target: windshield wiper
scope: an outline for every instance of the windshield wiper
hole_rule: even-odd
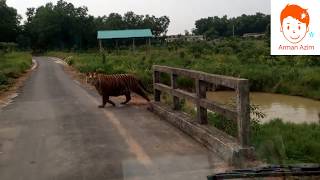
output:
[[[224,173],[220,173],[210,176],[208,176],[208,180],[232,179],[243,178],[247,178],[268,177],[275,177],[304,176],[320,176],[320,164],[299,164],[297,165],[289,165],[285,166],[279,165],[275,165],[257,168],[247,169],[243,169],[233,170],[229,172]]]

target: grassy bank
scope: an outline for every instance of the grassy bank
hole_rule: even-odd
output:
[[[280,119],[276,119],[264,124],[259,123],[259,119],[256,114],[260,111],[256,109],[254,113],[251,116],[251,145],[255,148],[258,159],[271,164],[284,164],[307,163],[320,163],[320,123],[306,124],[285,123]],[[237,137],[237,125],[235,121],[229,120],[215,113],[208,113],[208,120],[210,124],[232,136]],[[196,113],[194,109],[187,108],[184,106],[183,110],[195,117]]]
[[[260,121],[264,116],[257,107],[251,107],[251,136],[250,142],[255,148],[258,158],[263,161],[272,164],[283,164],[306,163],[320,163],[320,123],[307,124],[307,123],[302,124],[286,123],[279,119],[275,119],[267,123],[261,124]],[[237,125],[235,121],[229,120],[215,113],[208,113],[208,118],[209,124],[214,126],[219,129],[234,137],[237,137]],[[188,109],[184,111],[193,114],[197,113],[193,110]]]
[[[246,78],[250,79],[250,90],[255,91],[270,92],[291,95],[296,95],[320,100],[320,58],[316,57],[298,56],[269,56],[270,52],[267,43],[262,40],[243,40],[239,41],[229,40],[212,43],[199,43],[182,45],[176,44],[166,46],[168,47],[153,48],[150,53],[145,52],[143,47],[139,49],[134,53],[127,50],[114,51],[106,55],[106,62],[103,63],[102,56],[98,53],[77,53],[55,52],[49,52],[48,55],[64,58],[71,56],[74,57],[68,62],[82,72],[97,71],[109,74],[116,73],[132,73],[136,75],[151,86],[152,77],[151,68],[153,64],[157,64],[198,70],[216,74],[220,74]],[[188,81],[184,85],[188,86]]]
[[[12,53],[0,54],[0,92],[6,90],[13,82],[14,84],[14,80],[20,76],[28,69],[29,69],[32,63],[32,58],[30,53],[26,52],[10,52]]]
[[[252,142],[255,148],[260,159],[264,160],[267,162],[276,164],[289,163],[320,163],[320,124],[300,124],[284,123],[279,119],[270,122],[266,124],[261,125],[257,133],[252,136]]]
[[[320,163],[320,123],[307,124],[303,124],[285,123],[280,119],[276,119],[264,124],[257,123],[259,121],[251,121],[251,143],[255,148],[258,159],[271,164],[284,164],[307,163]],[[210,124],[224,131],[233,136],[236,136],[237,132],[237,126],[235,122],[226,119],[218,115],[211,113],[209,113],[208,119]]]

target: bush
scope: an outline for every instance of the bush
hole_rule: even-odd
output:
[[[10,43],[4,42],[0,42],[0,50],[4,51],[6,53],[14,51],[16,49],[17,45],[16,43]]]
[[[261,125],[259,133],[252,137],[252,143],[256,148],[258,156],[262,159],[269,163],[320,163],[320,124],[303,124],[283,123],[280,119],[276,119],[268,123]]]
[[[212,48],[209,44],[210,43],[204,42],[195,42],[193,43],[188,46],[188,50],[194,57],[195,58],[199,58],[206,53],[207,53],[211,52]]]
[[[66,63],[71,66],[72,65],[74,64],[74,61],[72,56],[68,57],[65,59],[65,61]]]
[[[0,90],[5,89],[13,82],[14,82],[13,79],[18,77],[23,73],[30,67],[32,63],[32,59],[30,54],[26,52],[13,52],[11,53],[7,53],[2,55],[0,61]]]
[[[234,137],[237,137],[238,132],[237,123],[233,120],[231,120],[227,119],[220,115],[215,113],[208,113],[209,124],[210,124],[216,127],[216,128],[221,130]]]
[[[209,114],[208,112],[208,119],[210,124],[221,130],[234,137],[238,137],[238,129],[237,122],[233,120],[228,119],[223,116],[216,113],[214,113],[210,112]],[[250,131],[252,136],[253,136],[259,133],[260,129],[260,122],[265,116],[265,114],[261,112],[261,111],[257,105],[251,104],[250,107]],[[234,100],[231,100],[231,104],[228,104],[228,106],[233,106],[231,107],[235,108],[235,104]]]
[[[179,53],[179,57],[183,59],[185,58],[185,52],[184,51],[180,51]]]
[[[2,73],[0,71],[0,85],[7,85],[8,84],[8,80],[7,76],[6,76]]]

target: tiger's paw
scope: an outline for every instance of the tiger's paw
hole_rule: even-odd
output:
[[[104,106],[103,105],[99,105],[98,108],[104,108]]]

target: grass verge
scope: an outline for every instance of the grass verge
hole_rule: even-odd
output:
[[[268,123],[260,125],[259,131],[253,135],[251,140],[253,145],[256,149],[257,154],[259,158],[269,163],[278,164],[303,163],[320,163],[320,124],[303,124],[283,123],[280,119],[276,119]]]
[[[305,163],[320,163],[320,124],[318,123],[307,124],[307,123],[302,124],[286,123],[280,119],[276,119],[264,124],[259,123],[257,117],[251,114],[251,137],[250,141],[252,146],[255,148],[258,159],[271,164],[282,164]],[[237,137],[237,124],[233,121],[227,119],[215,113],[209,113],[208,118],[210,124],[232,136]]]
[[[29,69],[32,63],[32,57],[30,53],[26,52],[10,52],[12,53],[1,54],[0,57],[0,92],[6,90],[14,83],[16,78],[20,77],[24,72]]]
[[[257,155],[259,159],[270,164],[284,164],[307,163],[320,163],[320,123],[307,124],[303,124],[285,123],[280,119],[275,119],[265,124],[260,124],[251,121],[251,138],[250,142],[255,149]],[[237,134],[237,124],[233,121],[231,121],[213,113],[209,113],[208,119],[210,124],[221,130],[235,137]]]

